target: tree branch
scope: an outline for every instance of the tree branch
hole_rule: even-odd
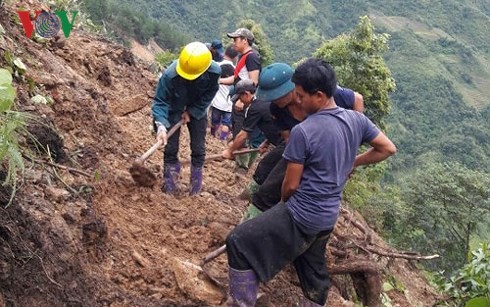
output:
[[[32,162],[36,163],[41,165],[44,164],[54,167],[71,172],[75,173],[91,178],[93,177],[93,175],[83,171],[73,168],[58,164],[46,161],[34,159],[30,157],[26,156],[24,156],[24,157]]]

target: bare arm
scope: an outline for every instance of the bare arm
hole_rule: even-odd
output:
[[[230,76],[230,77],[223,78],[219,78],[218,81],[219,84],[230,85],[232,85],[233,84],[235,80],[234,76]]]
[[[364,111],[364,107],[363,96],[360,94],[356,92],[354,92],[354,97],[355,97],[354,101],[353,110],[357,111],[362,113]]]
[[[249,74],[250,79],[254,82],[255,85],[258,85],[258,81],[260,72],[259,70],[253,70],[255,71],[250,71]]]
[[[230,145],[222,152],[222,156],[227,159],[234,159],[233,152],[242,148],[245,143],[248,137],[248,132],[241,130]]]
[[[357,155],[355,159],[354,166],[355,167],[362,165],[373,164],[381,161],[396,153],[397,150],[395,145],[391,141],[383,132],[380,132],[369,144],[373,147],[361,154]]]
[[[287,168],[284,179],[282,184],[281,195],[281,200],[284,202],[288,200],[292,196],[299,186],[304,168],[303,164],[294,163],[292,162],[288,162]]]

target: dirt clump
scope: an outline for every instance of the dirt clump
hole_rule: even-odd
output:
[[[156,181],[156,177],[150,170],[140,164],[134,163],[133,164],[130,168],[129,171],[134,181],[138,184],[144,187],[152,187],[155,185]]]

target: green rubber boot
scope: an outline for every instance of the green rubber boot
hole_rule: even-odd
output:
[[[238,170],[239,169],[247,171],[248,170],[249,160],[249,154],[242,154],[244,155],[239,155],[235,156],[235,159]]]
[[[238,199],[249,201],[253,200],[252,199],[252,196],[256,193],[259,188],[259,186],[256,182],[256,181],[252,179],[246,188],[238,195]]]
[[[252,152],[247,155],[249,155],[248,168],[250,168],[257,159],[259,156],[259,152]]]
[[[249,206],[248,206],[244,215],[244,219],[247,220],[254,218],[258,216],[263,213],[261,210],[256,207],[251,203],[249,203]]]

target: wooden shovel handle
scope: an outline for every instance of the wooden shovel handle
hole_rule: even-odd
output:
[[[219,255],[223,254],[226,250],[226,245],[222,245],[222,246],[206,255],[201,264],[201,266],[211,261],[219,256]]]
[[[162,145],[162,141],[159,140],[149,149],[142,155],[138,158],[134,162],[140,164],[142,163],[149,157]],[[181,120],[175,124],[168,132],[167,134],[167,138],[171,137],[181,126],[183,124],[183,120]]]
[[[233,154],[234,155],[240,155],[250,153],[257,152],[260,150],[257,148],[253,148],[251,149],[247,149],[234,151]],[[205,161],[209,161],[220,160],[224,159],[222,155],[223,154],[214,154],[212,155],[208,155],[205,157]],[[183,165],[191,163],[191,159],[187,159],[181,162]]]

